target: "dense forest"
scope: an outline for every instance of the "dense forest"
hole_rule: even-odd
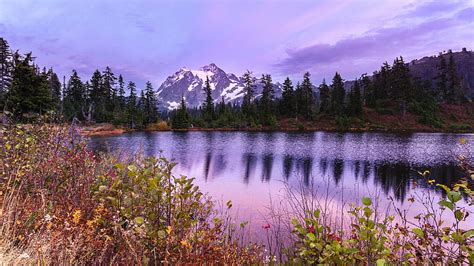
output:
[[[339,127],[347,126],[355,121],[363,120],[367,110],[374,110],[378,113],[401,116],[412,114],[418,116],[418,122],[433,127],[441,127],[443,122],[438,115],[441,104],[460,105],[469,101],[464,92],[463,84],[456,71],[456,63],[450,49],[445,56],[440,53],[437,69],[438,75],[432,80],[422,80],[411,75],[409,67],[402,57],[396,58],[392,64],[385,63],[371,76],[364,74],[353,82],[349,90],[344,87],[345,81],[337,71],[330,83],[322,82],[316,89],[312,82],[310,73],[305,73],[302,81],[295,84],[288,77],[284,80],[282,98],[275,98],[271,74],[264,74],[258,81],[264,86],[261,95],[256,95],[255,87],[257,80],[249,70],[244,74],[245,86],[242,104],[227,103],[223,99],[212,99],[211,86],[207,79],[202,93],[206,96],[201,106],[196,108],[187,108],[184,96],[179,109],[171,111],[159,111],[158,98],[151,82],[147,82],[145,88],[139,90],[133,81],[126,82],[123,76],[114,74],[110,67],[94,71],[90,80],[84,81],[74,69],[70,76],[61,80],[52,69],[41,68],[35,64],[32,53],[22,54],[17,51],[13,52],[5,39],[0,39],[0,107],[4,114],[19,122],[29,122],[44,114],[49,114],[58,122],[76,120],[87,123],[98,122],[107,122],[131,128],[143,129],[160,121],[165,121],[174,129],[185,129],[190,127],[209,128],[277,128],[282,120],[291,118],[297,121],[315,121],[325,118],[333,119]]]

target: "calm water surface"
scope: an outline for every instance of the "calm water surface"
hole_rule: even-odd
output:
[[[325,132],[303,133],[208,132],[139,132],[115,136],[90,138],[90,147],[97,151],[110,151],[124,154],[141,153],[148,156],[161,154],[178,162],[174,173],[195,177],[198,185],[215,199],[231,200],[244,218],[259,224],[266,209],[269,205],[269,198],[282,193],[284,183],[310,185],[314,187],[324,187],[325,193],[331,193],[338,201],[357,200],[362,196],[377,194],[384,201],[391,197],[398,206],[407,207],[411,204],[406,200],[416,191],[427,190],[439,196],[441,192],[430,188],[423,182],[418,171],[431,170],[431,177],[439,182],[448,184],[457,180],[462,174],[457,167],[456,156],[474,151],[474,134],[436,134],[426,133],[404,134],[366,133],[331,133]],[[467,139],[467,144],[460,146],[460,138]]]

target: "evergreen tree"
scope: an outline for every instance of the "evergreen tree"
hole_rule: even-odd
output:
[[[357,117],[362,115],[363,111],[362,104],[361,93],[360,89],[359,82],[360,81],[356,80],[352,88],[349,98],[348,115]]]
[[[147,124],[153,123],[157,122],[158,116],[157,101],[156,96],[151,83],[149,80],[146,84],[146,87],[143,102],[143,107],[144,123]]]
[[[436,85],[438,98],[442,101],[446,101],[448,97],[448,73],[447,64],[445,59],[442,53],[440,53],[438,57],[439,59],[439,63],[437,67],[438,71],[438,74],[436,78]]]
[[[213,121],[214,117],[214,104],[212,96],[212,91],[208,77],[206,77],[205,85],[203,89],[205,94],[205,100],[203,104],[203,117],[205,121],[206,121],[208,125]]]
[[[113,118],[114,107],[115,107],[117,100],[117,96],[116,81],[117,79],[112,71],[110,67],[107,66],[105,70],[102,73],[102,99],[105,104],[104,121],[111,121]]]
[[[9,89],[11,85],[13,68],[13,57],[9,46],[6,40],[0,37],[0,110],[4,110],[6,106],[6,96]]]
[[[66,119],[70,120],[74,118],[74,117],[80,120],[84,120],[83,113],[83,109],[85,105],[85,87],[83,83],[75,70],[73,70],[70,78],[67,85],[64,95],[64,114]]]
[[[320,113],[325,113],[329,112],[330,108],[330,89],[325,80],[323,78],[323,83],[319,86],[320,98]]]
[[[284,81],[283,86],[282,96],[281,103],[281,108],[280,112],[284,115],[283,116],[289,117],[293,117],[296,111],[295,92],[291,81],[288,76]]]
[[[99,70],[95,70],[90,80],[89,85],[89,89],[90,107],[93,113],[93,119],[98,122],[102,122],[106,121],[106,107],[107,95],[102,84],[102,75]]]
[[[368,76],[366,75],[368,74],[363,74],[361,78],[361,85],[363,92],[364,97],[363,98],[363,105],[374,108],[376,105],[376,92],[372,82]]]
[[[448,53],[449,57],[448,59],[448,63],[446,72],[447,76],[447,84],[448,88],[447,89],[446,102],[452,104],[458,104],[464,99],[464,95],[459,77],[458,78],[456,67],[456,63],[455,61],[451,50],[449,50]]]
[[[344,82],[342,78],[338,72],[337,71],[335,75],[333,78],[331,86],[332,93],[331,96],[331,109],[334,115],[342,115],[344,110],[345,94],[344,86]]]
[[[312,88],[312,84],[310,80],[310,73],[306,72],[303,77],[303,81],[300,87],[299,99],[298,110],[300,114],[301,115],[307,119],[308,119],[312,118],[314,111],[315,106],[315,102]]]
[[[14,67],[12,74],[11,86],[8,92],[7,99],[8,97],[8,110],[18,117],[27,113],[42,114],[52,109],[51,93],[49,90],[47,74],[39,74],[33,62],[33,58],[30,52],[23,57],[21,57],[18,52],[13,55]]]
[[[413,98],[413,92],[412,88],[410,72],[408,66],[404,62],[403,58],[401,57],[395,59],[392,69],[391,74],[392,78],[391,79],[392,84],[391,88],[392,90],[391,94],[392,98],[398,102],[400,106],[400,110],[403,115],[407,112],[407,105],[409,101]]]
[[[386,62],[385,62],[379,71],[374,72],[374,76],[373,74],[374,79],[373,84],[375,104],[376,106],[378,101],[387,99],[391,97],[391,88],[392,84],[391,79],[391,69],[390,65]]]
[[[244,85],[244,93],[242,107],[242,111],[248,122],[252,122],[254,119],[255,114],[254,97],[255,91],[255,87],[252,75],[252,72],[248,71],[243,75]]]
[[[122,75],[119,75],[118,82],[119,87],[118,92],[118,110],[123,111],[126,104],[125,93],[125,84]]]
[[[137,119],[139,110],[137,107],[137,103],[136,86],[134,82],[130,81],[128,84],[127,88],[129,91],[129,96],[127,100],[127,114],[129,126],[134,129],[137,125]]]
[[[261,81],[263,85],[262,96],[260,102],[261,121],[264,125],[273,125],[276,123],[276,119],[272,111],[273,107],[273,103],[274,93],[271,75],[267,74],[268,75],[262,75],[262,79]]]
[[[61,110],[61,100],[62,102],[61,95],[61,84],[57,75],[51,68],[48,73],[48,84],[51,95],[53,110],[58,114],[60,114]]]
[[[184,129],[189,128],[190,124],[190,120],[189,115],[188,115],[184,97],[182,95],[181,104],[177,111],[173,113],[172,120],[172,127],[175,129]]]

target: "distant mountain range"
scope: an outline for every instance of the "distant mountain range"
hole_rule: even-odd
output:
[[[162,83],[157,92],[159,99],[159,106],[170,110],[178,107],[183,95],[188,107],[195,107],[201,105],[204,99],[203,87],[207,76],[209,78],[212,90],[212,96],[215,101],[220,103],[222,96],[226,103],[241,103],[243,96],[244,83],[242,77],[239,77],[232,73],[227,73],[220,68],[216,64],[212,63],[195,70],[182,68],[178,71],[169,77]],[[470,99],[474,99],[474,52],[465,50],[458,52],[453,52],[454,59],[457,64],[457,70],[463,84],[466,89],[465,93]],[[437,67],[439,60],[439,56],[430,56],[415,60],[409,63],[410,70],[413,77],[418,77],[425,80],[434,80],[438,72]],[[275,96],[280,98],[282,90],[282,84],[277,81],[274,85]],[[259,78],[255,78],[256,92],[258,98],[262,91],[262,85]],[[346,90],[351,88],[353,81],[346,81],[345,86]],[[443,55],[448,62],[448,54]],[[315,86],[315,96],[319,94]]]

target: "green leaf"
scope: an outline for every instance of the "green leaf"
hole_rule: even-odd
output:
[[[474,229],[471,229],[469,230],[465,232],[464,232],[463,236],[466,238],[473,236],[474,236]]]
[[[424,232],[419,228],[413,228],[412,231],[414,233],[421,238],[424,238]]]
[[[366,207],[363,209],[365,217],[369,218],[372,214],[374,212],[368,207]]]
[[[134,165],[130,165],[126,168],[131,172],[136,172],[137,171],[137,167]]]
[[[314,216],[316,219],[320,217],[320,210],[318,209],[317,208],[314,212]]]
[[[308,233],[306,236],[308,237],[310,241],[316,241],[316,236],[312,233]]]
[[[167,235],[165,231],[166,230],[159,230],[158,232],[157,230],[158,237],[162,239],[166,237]]]
[[[454,213],[455,217],[458,221],[461,221],[464,217],[464,213],[460,210],[456,210]]]
[[[457,191],[451,191],[449,192],[448,192],[447,196],[450,201],[454,203],[460,201],[462,197],[461,192]]]
[[[143,224],[144,222],[144,218],[142,217],[136,217],[134,220],[135,223],[139,225]]]
[[[366,206],[370,206],[372,204],[372,200],[371,199],[367,197],[363,197],[362,199],[362,203]]]
[[[450,192],[452,190],[450,188],[445,185],[441,184],[437,184],[437,186],[443,188],[446,192]]]
[[[376,265],[378,266],[382,266],[387,265],[386,261],[384,260],[386,259],[379,259],[376,261]]]
[[[438,202],[439,205],[450,209],[450,210],[454,210],[454,204],[451,202],[444,200],[442,200]]]

